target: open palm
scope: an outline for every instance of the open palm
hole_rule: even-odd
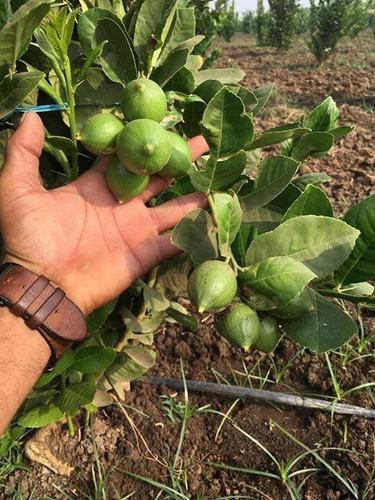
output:
[[[133,282],[162,261],[176,254],[178,250],[170,243],[170,235],[165,232],[174,227],[187,212],[205,204],[205,198],[198,193],[175,199],[154,208],[149,208],[144,204],[168,186],[168,181],[155,175],[143,194],[122,205],[116,201],[106,185],[104,175],[108,158],[100,159],[92,169],[67,186],[48,191],[43,188],[39,179],[39,157],[43,148],[44,132],[42,122],[36,114],[28,114],[8,144],[5,164],[0,179],[0,226],[5,245],[5,260],[19,263],[38,273],[44,274],[53,282],[65,290],[68,295],[86,314],[117,296]],[[205,152],[207,145],[201,136],[189,141],[195,159]]]

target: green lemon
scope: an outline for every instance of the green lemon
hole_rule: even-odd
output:
[[[106,181],[109,188],[120,203],[127,201],[142,193],[145,190],[149,183],[149,176],[139,176],[130,172],[124,167],[116,156],[114,156],[108,166],[106,172]]]
[[[90,117],[86,122],[81,131],[80,139],[86,150],[93,154],[98,155],[112,154],[115,151],[117,135],[123,130],[124,126],[121,120],[112,114],[101,113]]]
[[[199,313],[206,311],[215,311],[229,305],[235,297],[237,290],[237,286],[236,275],[230,266],[224,262],[216,260],[204,262],[197,267],[190,276],[188,282],[188,295],[190,300],[197,309]]]
[[[254,343],[252,347],[257,350],[268,353],[273,352],[276,348],[281,338],[282,334],[279,328],[276,320],[270,317],[265,317],[260,323],[260,332],[258,337]]]
[[[129,170],[135,174],[140,175],[151,175],[160,171],[167,163],[171,156],[172,148],[168,134],[162,126],[156,122],[148,119],[138,119],[126,124],[122,131],[117,138],[116,152],[121,162]]]
[[[121,106],[125,119],[129,121],[140,119],[150,119],[160,123],[164,119],[167,113],[167,99],[165,94],[161,87],[152,80],[142,78],[140,79],[134,80],[125,87],[121,100]]]
[[[215,325],[219,333],[233,346],[242,348],[246,351],[252,346],[257,339],[260,333],[260,322],[257,313],[247,305],[243,304],[234,304],[226,311],[223,316],[217,316],[215,319]]]
[[[176,178],[186,176],[192,164],[192,156],[191,151],[186,141],[182,137],[177,134],[170,131],[167,131],[171,143],[172,151],[171,156],[169,160],[163,169],[159,173],[159,175],[169,178]]]
[[[305,288],[298,296],[285,306],[269,311],[270,314],[278,318],[285,319],[292,319],[297,318],[308,312],[312,310],[314,306],[312,302],[309,288]]]

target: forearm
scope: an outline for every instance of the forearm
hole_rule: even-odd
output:
[[[1,382],[0,389],[0,437],[12,418],[24,400],[30,392],[35,383],[43,371],[47,363],[50,356],[50,350],[47,344],[38,332],[32,330],[27,327],[22,319],[16,317],[6,308],[0,308],[0,378]]]

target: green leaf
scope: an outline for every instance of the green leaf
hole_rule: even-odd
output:
[[[76,151],[76,147],[73,141],[70,139],[66,137],[62,136],[54,136],[48,135],[45,140],[45,141],[49,143],[49,145],[64,152],[68,154],[72,153]]]
[[[353,131],[354,129],[354,127],[348,126],[340,126],[342,127],[337,127],[329,131],[334,137],[335,140],[341,139],[343,137],[347,135]]]
[[[300,123],[296,123],[292,124],[284,125],[267,130],[261,134],[256,136],[246,150],[253,150],[259,148],[267,147],[273,145],[278,144],[294,137],[298,137],[308,132],[308,129],[300,127]]]
[[[297,161],[302,162],[310,156],[314,155],[318,153],[324,153],[329,151],[333,145],[334,138],[332,134],[325,132],[309,132],[301,137],[293,148],[292,153],[292,158],[296,159]]]
[[[298,296],[309,282],[316,277],[314,273],[302,263],[286,255],[281,257],[269,257],[248,268],[241,274],[240,279],[254,291],[269,299],[269,304],[262,310],[268,310],[278,308],[286,305]]]
[[[240,229],[232,245],[232,251],[236,261],[239,266],[245,267],[245,258],[246,252],[250,244],[257,235],[257,229],[253,226],[251,224],[242,222]]]
[[[159,291],[154,288],[151,288],[141,281],[139,280],[138,282],[143,290],[143,295],[145,304],[149,309],[160,312],[165,311],[170,305],[169,300]]]
[[[372,195],[350,208],[348,212],[344,216],[343,220],[351,226],[358,229],[360,233],[355,246],[352,252],[348,258],[336,272],[335,278],[338,283],[344,284],[371,280],[375,280],[375,195]]]
[[[151,75],[151,79],[158,83],[162,87],[166,85],[183,67],[185,64],[189,53],[188,49],[179,49],[169,54],[166,59],[164,63],[153,71]]]
[[[60,394],[58,399],[57,404],[61,411],[68,413],[92,402],[96,391],[96,385],[93,379],[81,382],[68,385]]]
[[[325,277],[334,271],[346,260],[354,246],[356,240],[360,232],[342,221],[327,217],[310,215],[291,218],[284,222],[274,230],[259,236],[251,243],[246,255],[246,261],[247,267],[269,257],[287,255],[303,263],[320,278]]]
[[[178,303],[172,302],[169,308],[167,309],[166,314],[175,321],[182,326],[187,328],[193,332],[197,331],[199,324],[198,320],[194,316],[190,315],[186,309]]]
[[[190,273],[192,265],[190,259],[185,255],[180,255],[172,259],[168,260],[161,264],[158,268],[157,285],[165,290],[169,298],[174,298],[180,296],[186,295],[188,276]]]
[[[122,316],[124,323],[129,331],[146,334],[152,333],[158,329],[161,324],[163,317],[163,311],[150,311],[147,317],[141,318],[137,318],[132,312],[125,308],[122,312]]]
[[[252,114],[252,110],[257,103],[258,101],[255,95],[255,94],[245,87],[244,87],[240,85],[233,86],[233,85],[230,87],[233,92],[240,97],[244,105],[246,113]]]
[[[330,202],[326,194],[319,188],[309,184],[304,191],[283,216],[282,221],[283,222],[288,219],[298,216],[305,215],[317,215],[333,217],[333,210]]]
[[[97,46],[96,31],[99,22],[105,19],[109,19],[118,24],[119,27],[122,28],[122,23],[118,16],[114,13],[112,11],[100,8],[94,8],[86,11],[79,17],[78,26],[78,34],[81,45],[85,54],[88,54]]]
[[[258,101],[254,108],[252,109],[252,113],[254,116],[260,112],[267,103],[273,91],[273,86],[272,84],[268,84],[261,87],[253,91],[254,94]]]
[[[113,384],[120,382],[130,382],[144,375],[155,363],[156,355],[153,351],[143,346],[132,346],[124,348],[123,352],[118,353],[116,360],[108,370],[107,369],[106,375],[109,381]]]
[[[269,204],[264,207],[257,208],[253,210],[248,211],[243,208],[243,222],[247,223],[254,226],[258,229],[260,233],[271,231],[276,228],[279,224],[281,220],[283,212],[279,207],[275,207]]]
[[[322,173],[318,172],[320,173],[315,173],[305,174],[300,176],[293,181],[293,184],[300,189],[303,190],[310,184],[317,186],[318,186],[324,183],[329,182],[332,180],[330,176],[328,176],[328,174],[322,172]]]
[[[0,66],[7,66],[14,68],[18,59],[25,53],[31,41],[34,31],[49,10],[52,0],[29,0],[17,10],[13,16],[3,27],[0,32]]]
[[[182,92],[189,95],[193,93],[195,87],[194,76],[192,72],[185,66],[178,71],[172,78],[168,83],[168,88],[178,92]]]
[[[10,2],[10,0],[2,0],[0,4],[0,31],[4,25],[5,24],[9,21],[12,15],[12,10]]]
[[[231,257],[231,246],[241,226],[242,212],[240,204],[237,195],[231,195],[227,193],[217,193],[213,195],[218,232],[218,238],[220,253],[222,257]]]
[[[83,64],[75,75],[74,80],[74,84],[77,85],[83,81],[86,75],[89,68],[95,63],[98,58],[102,56],[103,50],[105,45],[108,41],[104,41],[96,47],[87,53],[87,57]]]
[[[89,333],[94,333],[100,330],[108,318],[110,314],[112,314],[117,303],[117,299],[97,309],[90,314],[87,319],[87,325]]]
[[[323,102],[316,107],[304,121],[303,125],[313,131],[323,131],[329,132],[336,127],[337,121],[339,117],[340,113],[336,105],[335,101],[331,97],[327,97]]]
[[[134,46],[140,62],[147,76],[151,69],[154,52],[162,46],[162,35],[165,30],[166,26],[171,14],[175,9],[177,4],[177,0],[145,0],[140,8],[135,27],[134,38]]]
[[[49,372],[42,374],[35,386],[36,388],[40,388],[45,386],[57,377],[69,369],[72,365],[74,363],[75,355],[74,351],[72,349],[68,349],[63,355],[57,362],[54,368]]]
[[[208,260],[212,260],[218,258],[218,250],[217,245],[216,230],[211,217],[205,210],[200,209],[196,209],[183,218],[180,223],[176,226],[173,232],[171,241],[175,246],[189,255],[193,263],[197,265]]]
[[[226,188],[236,181],[243,172],[246,165],[246,154],[243,150],[225,160],[217,161],[213,157],[207,162],[205,170],[201,170],[199,171],[193,168],[190,172],[190,175],[193,186],[198,190],[204,193],[208,193],[212,191],[217,191]]]
[[[281,322],[289,337],[294,341],[301,345],[310,349],[314,352],[319,353],[336,349],[349,340],[357,331],[357,327],[351,318],[333,303],[327,300],[315,292],[311,290],[311,298],[314,305],[313,310],[296,319]]]
[[[356,296],[360,296],[367,297],[373,295],[375,290],[375,287],[369,283],[365,282],[361,282],[357,283],[352,283],[345,285],[340,288],[340,293],[352,295]]]
[[[63,413],[59,407],[54,404],[50,403],[51,404],[36,407],[31,410],[20,417],[17,422],[19,425],[25,428],[39,428],[44,427],[49,424],[57,422],[63,417]]]
[[[98,22],[95,32],[95,41],[97,46],[108,40],[108,42],[104,45],[100,60],[103,70],[111,81],[123,84],[134,80],[138,76],[136,61],[128,38],[121,27],[117,23],[111,19],[103,19]]]
[[[199,71],[195,75],[195,83],[197,87],[207,80],[215,80],[223,84],[235,84],[240,82],[245,76],[245,71],[235,68],[224,68],[222,69],[208,69]]]
[[[252,192],[248,195],[240,198],[242,207],[245,212],[249,212],[266,204],[275,198],[286,188],[293,178],[299,167],[299,163],[293,159],[283,156],[272,156],[266,158],[261,161],[258,167]]]
[[[13,112],[16,107],[20,106],[29,94],[37,87],[39,83],[44,77],[44,73],[38,71],[18,73],[12,76],[12,79],[9,75],[0,82],[0,119]]]
[[[75,357],[73,368],[79,371],[84,374],[97,374],[107,369],[111,365],[114,360],[116,356],[116,351],[111,348],[107,348],[99,346],[90,346],[78,350]]]
[[[251,142],[253,135],[253,126],[251,117],[245,113],[244,106],[240,98],[226,88],[218,92],[208,105],[204,113],[202,123],[202,128],[203,134],[212,151],[218,159],[224,157],[230,156],[245,148]]]
[[[120,101],[123,89],[123,86],[117,83],[109,82],[102,71],[97,68],[90,68],[87,73],[86,80],[77,87],[76,94],[76,110],[77,128],[79,133],[89,117],[104,111],[114,111],[114,103]]]
[[[162,49],[158,64],[164,62],[169,54],[179,48],[183,42],[194,37],[196,29],[195,22],[194,8],[177,8],[176,12],[168,38]]]
[[[248,211],[244,211],[243,216],[243,222],[252,224],[262,233],[275,229],[279,224],[283,215],[291,205],[299,196],[302,192],[292,184],[289,184],[279,195],[266,205],[263,207]]]

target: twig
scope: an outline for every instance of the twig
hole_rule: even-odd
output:
[[[351,405],[332,402],[323,399],[319,399],[284,393],[243,387],[224,384],[189,380],[185,380],[188,391],[205,393],[234,398],[239,398],[250,399],[256,401],[293,406],[302,408],[333,412],[340,414],[354,415],[370,419],[375,419],[375,410],[360,407]],[[146,377],[141,379],[141,382],[156,385],[162,385],[175,390],[184,390],[184,380],[158,377]]]

